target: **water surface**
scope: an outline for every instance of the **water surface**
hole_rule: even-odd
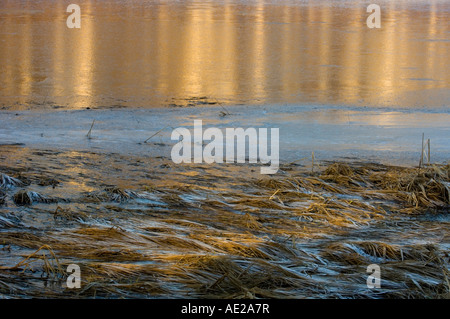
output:
[[[366,24],[368,1],[244,1],[240,0],[176,1],[76,0],[81,8],[81,29],[69,29],[66,25],[68,2],[46,0],[28,1],[1,0],[0,9],[0,108],[45,108],[197,106],[207,104],[319,104],[418,107],[446,107],[449,100],[449,87],[450,3],[445,1],[380,1],[383,26],[379,29],[369,29]]]

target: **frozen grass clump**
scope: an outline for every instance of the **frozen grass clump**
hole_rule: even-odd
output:
[[[33,203],[53,203],[58,201],[56,199],[44,196],[36,192],[22,190],[13,195],[13,199],[16,204],[17,205],[22,206],[26,205],[30,205]]]
[[[24,183],[18,179],[7,175],[2,173],[0,173],[0,188],[5,189],[9,189],[15,187],[19,187],[24,185]]]

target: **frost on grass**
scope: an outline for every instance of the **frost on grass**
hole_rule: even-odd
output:
[[[26,205],[30,205],[33,203],[53,203],[58,201],[56,199],[44,196],[36,192],[22,190],[18,192],[13,196],[13,199],[16,204],[17,205],[21,206]]]
[[[3,189],[10,189],[14,187],[19,187],[24,185],[24,183],[18,179],[7,175],[2,173],[0,173],[0,188]]]

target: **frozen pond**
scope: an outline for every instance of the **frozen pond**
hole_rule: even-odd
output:
[[[447,107],[449,99],[449,34],[450,6],[449,1],[381,1],[381,29],[369,29],[366,24],[368,1],[240,1],[229,0],[207,1],[174,1],[76,0],[81,9],[81,29],[69,29],[66,25],[66,3],[46,0],[28,1],[5,1],[0,2],[0,107],[20,109],[33,108],[140,107],[189,106],[189,97],[207,97],[206,104],[290,104],[303,105],[313,103],[343,105],[405,107]]]

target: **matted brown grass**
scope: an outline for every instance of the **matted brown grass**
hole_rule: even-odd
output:
[[[445,298],[449,296],[449,205],[450,165],[435,165],[419,169],[368,163],[332,163],[327,166],[316,166],[314,172],[294,165],[285,165],[283,174],[262,177],[245,166],[171,166],[165,158],[150,163],[129,158],[83,153],[84,161],[92,165],[91,171],[84,167],[81,175],[74,167],[79,158],[72,153],[35,155],[31,152],[24,155],[33,159],[35,167],[21,166],[20,161],[2,165],[0,201],[0,294],[10,297],[91,298],[183,297],[194,298]],[[67,265],[74,263],[81,267],[82,289],[69,289],[64,285]],[[375,263],[381,266],[382,288],[373,290],[366,287],[367,266]],[[107,165],[96,165],[101,161],[111,160],[125,171],[111,179]],[[39,183],[39,176],[50,177],[57,174],[58,183]],[[52,171],[46,169],[48,161],[53,163]],[[63,198],[57,203],[47,199]]]

